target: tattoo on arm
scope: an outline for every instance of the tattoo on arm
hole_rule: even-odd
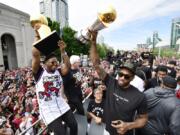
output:
[[[104,80],[107,74],[104,69],[100,67],[100,60],[99,55],[97,51],[96,43],[94,40],[92,43],[91,41],[91,45],[90,54],[91,60],[93,64],[93,65],[95,68],[100,78],[100,79]]]
[[[107,75],[107,74],[103,68],[98,65],[96,66],[95,67],[95,68],[100,78],[100,79],[105,80],[105,79]]]

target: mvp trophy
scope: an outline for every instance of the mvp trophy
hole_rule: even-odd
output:
[[[87,43],[89,40],[91,35],[89,31],[98,31],[103,29],[109,26],[109,24],[113,22],[116,18],[116,11],[112,6],[108,6],[110,7],[106,7],[108,8],[106,9],[105,10],[98,13],[98,17],[94,23],[89,27],[87,31],[83,32],[84,31],[81,31],[81,35],[78,39],[83,43]]]
[[[48,22],[46,17],[41,14],[37,15],[35,15],[30,17],[30,22],[33,29],[35,30],[36,34],[36,40],[38,40],[34,42],[33,45],[35,47],[43,54],[46,56],[47,56],[57,49],[59,48],[57,43],[60,39],[60,38],[56,31],[51,32],[50,28],[48,26]]]

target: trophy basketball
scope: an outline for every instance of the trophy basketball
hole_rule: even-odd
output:
[[[83,43],[87,43],[89,40],[91,35],[89,31],[98,31],[103,29],[109,26],[110,23],[114,22],[114,21],[116,18],[116,11],[112,6],[108,6],[106,9],[98,13],[98,17],[94,23],[88,28],[88,30],[84,32],[85,31],[81,31],[81,35],[78,39]]]
[[[40,52],[46,56],[53,52],[54,51],[59,48],[57,43],[60,39],[60,38],[56,31],[52,31],[52,33],[50,29],[48,26],[48,22],[46,17],[41,14],[37,15],[35,15],[30,17],[30,22],[33,29],[35,30],[36,34],[36,38],[38,39],[37,41],[33,43],[33,46],[37,48]]]

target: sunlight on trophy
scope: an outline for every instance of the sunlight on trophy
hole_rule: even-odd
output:
[[[48,36],[51,32],[50,28],[48,26],[48,22],[47,18],[43,15],[41,14],[36,14],[38,15],[34,15],[30,17],[30,21],[31,25],[35,31],[37,31],[40,38],[41,39],[42,39]]]
[[[51,30],[49,26],[48,27],[48,22],[47,18],[44,15],[40,14],[36,14],[38,15],[34,15],[30,17],[30,21],[31,25],[35,32],[36,41],[33,44],[33,46],[37,48],[41,53],[47,56],[48,55],[54,51],[59,48],[57,43],[60,39],[60,37],[56,31],[55,30],[51,32]]]
[[[78,39],[83,43],[87,43],[88,42],[90,38],[90,34],[89,31],[99,31],[109,26],[110,23],[114,22],[114,21],[116,18],[116,11],[112,6],[108,6],[105,10],[103,10],[98,13],[98,17],[94,23],[85,31],[81,31],[81,35]]]

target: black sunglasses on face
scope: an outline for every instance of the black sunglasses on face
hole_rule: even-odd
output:
[[[129,80],[132,76],[128,74],[125,74],[121,72],[119,72],[118,75],[119,77],[123,77],[124,75],[124,79]]]

